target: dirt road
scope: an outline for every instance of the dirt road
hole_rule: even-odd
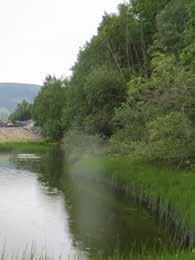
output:
[[[5,142],[22,142],[29,141],[41,141],[42,139],[43,138],[37,135],[32,133],[32,132],[25,129],[21,127],[9,127],[11,128],[4,127],[0,128],[0,143]]]

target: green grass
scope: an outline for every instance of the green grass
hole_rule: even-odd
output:
[[[160,254],[146,255],[139,255],[135,256],[134,254],[130,254],[127,256],[122,256],[106,257],[99,257],[97,258],[95,257],[91,260],[194,260],[195,258],[195,253],[193,252],[177,252],[179,253],[170,254],[164,253]]]
[[[192,171],[178,170],[162,167],[157,167],[149,165],[129,162],[124,160],[119,159],[115,161],[109,161],[105,163],[105,175],[111,177],[114,184],[121,187],[126,191],[129,191],[134,197],[138,197],[138,200],[147,202],[147,206],[153,211],[158,211],[160,220],[166,225],[168,229],[175,233],[173,235],[176,240],[184,244],[188,236],[190,241],[189,246],[194,245],[194,236],[190,233],[195,231],[195,175]]]
[[[120,157],[110,158],[108,157],[103,159],[99,158],[93,159],[89,158],[85,158],[75,165],[77,174],[81,174],[86,176],[86,178],[93,178],[98,181],[105,181],[117,191],[124,192],[134,197],[140,205],[144,203],[154,214],[157,214],[158,218],[167,228],[172,233],[173,239],[178,242],[178,252],[170,253],[165,248],[165,252],[161,254],[147,255],[147,251],[141,255],[137,255],[131,252],[128,257],[120,255],[108,258],[100,257],[93,259],[98,259],[123,260],[127,259],[138,260],[176,260],[188,260],[195,259],[195,249],[193,249],[195,245],[195,172],[191,169],[179,169],[170,166],[154,165],[134,160],[128,157]],[[183,253],[182,247],[186,241],[187,237],[189,240],[188,248]],[[101,175],[103,179],[100,178]]]
[[[24,249],[24,250],[10,256],[7,255],[5,250],[4,249],[0,256],[0,260],[50,260],[59,259],[59,260],[63,259],[86,260],[86,259],[93,260],[194,260],[195,258],[195,252],[183,252],[179,251],[172,254],[166,253],[166,252],[158,254],[143,254],[135,255],[134,253],[130,253],[126,256],[118,255],[108,257],[110,256],[103,257],[105,256],[99,256],[89,257],[87,258],[81,255],[69,256],[59,256],[59,258],[48,256],[44,253],[42,254],[37,252],[35,248],[33,247],[31,248]]]
[[[143,204],[148,207],[150,211],[157,214],[158,218],[167,229],[172,231],[173,238],[180,245],[184,245],[188,238],[188,242],[189,247],[193,247],[195,242],[195,174],[194,170],[181,170],[170,167],[149,164],[133,160],[127,157],[125,158],[115,157],[117,158],[109,158],[101,159],[101,158],[93,160],[87,159],[77,164],[78,170],[83,169],[83,171],[87,177],[97,175],[93,174],[96,173],[103,176],[105,181],[117,191],[125,192],[131,195],[136,199],[138,203]]]
[[[25,141],[27,142],[9,142],[1,143],[0,141],[0,151],[6,151],[17,150],[21,150],[25,151],[26,150],[37,151],[44,150],[51,147],[55,145],[57,145],[57,143],[52,143],[47,141],[33,142]]]

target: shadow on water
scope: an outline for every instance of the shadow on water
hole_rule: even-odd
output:
[[[15,166],[17,170],[23,170],[36,174],[39,182],[42,186],[46,188],[51,197],[57,191],[62,191],[62,195],[64,199],[64,210],[68,216],[68,228],[65,232],[70,232],[72,245],[77,251],[87,252],[88,255],[112,255],[117,253],[128,254],[129,250],[135,250],[136,253],[143,249],[147,251],[155,249],[169,248],[171,241],[167,233],[162,230],[151,215],[142,208],[138,207],[133,201],[121,194],[112,192],[104,183],[95,181],[91,178],[85,178],[85,174],[81,172],[78,174],[74,168],[68,169],[64,163],[64,153],[59,149],[49,149],[43,152],[37,152],[34,158],[22,156],[18,157],[17,150],[11,153],[9,161],[4,164],[9,163],[10,167]],[[1,159],[0,164],[3,165],[3,159]],[[3,158],[3,153],[1,153],[0,158]]]

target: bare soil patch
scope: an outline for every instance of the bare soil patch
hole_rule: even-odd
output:
[[[40,136],[33,133],[32,132],[21,127],[14,127],[6,128],[8,127],[4,127],[0,128],[0,143],[3,142],[10,142],[35,141],[40,141],[44,139]]]

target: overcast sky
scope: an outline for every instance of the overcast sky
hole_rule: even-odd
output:
[[[71,75],[69,70],[76,60],[77,55],[80,47],[96,33],[98,25],[104,12],[113,12],[117,10],[117,5],[124,0],[32,0],[0,0],[0,82],[18,82],[43,84],[42,83],[47,74],[66,75]]]

